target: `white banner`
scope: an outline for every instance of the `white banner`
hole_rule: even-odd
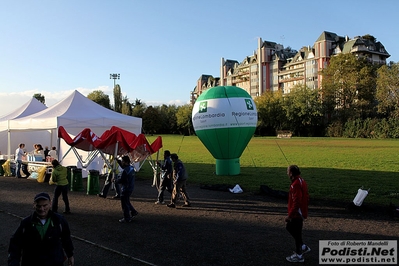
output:
[[[218,98],[216,99],[212,99],[197,101],[193,108],[192,116],[193,126],[195,130],[200,130],[222,128],[257,127],[257,112],[256,107],[252,99],[244,98]]]

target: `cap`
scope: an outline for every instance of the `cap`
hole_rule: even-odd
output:
[[[34,202],[38,201],[39,199],[43,199],[50,200],[50,197],[48,193],[42,192],[38,194],[34,197]]]

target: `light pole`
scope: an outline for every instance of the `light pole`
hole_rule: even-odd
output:
[[[110,74],[110,79],[114,79],[114,89],[115,87],[115,81],[116,79],[120,79],[120,74],[119,73],[117,74]]]

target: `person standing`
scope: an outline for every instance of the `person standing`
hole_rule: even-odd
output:
[[[175,208],[176,206],[176,201],[179,194],[180,192],[185,202],[182,206],[185,207],[190,207],[191,205],[190,201],[189,196],[186,190],[186,181],[188,177],[188,176],[187,172],[183,163],[179,158],[177,154],[173,153],[172,155],[171,153],[171,158],[174,164],[174,173],[173,171],[174,181],[173,180],[174,187],[172,193],[171,199],[171,203],[167,204],[167,206],[171,208]]]
[[[173,168],[171,159],[171,155],[169,150],[165,150],[164,153],[164,160],[163,164],[162,164],[158,162],[158,166],[162,169],[161,175],[160,186],[159,188],[158,199],[155,203],[156,204],[164,204],[164,194],[165,190],[166,190],[171,193],[172,193],[172,180]]]
[[[114,184],[116,194],[111,198],[114,199],[120,199],[120,188],[119,184],[111,181],[116,179],[113,177],[116,176],[119,174],[119,165],[117,168],[114,164],[114,158],[112,154],[110,157],[110,166],[111,164],[113,168],[116,168],[114,171],[111,167],[108,171],[107,176],[105,180],[104,185],[101,192],[98,195],[99,197],[106,198],[110,187]]]
[[[38,146],[37,145],[39,144],[33,144],[33,151],[32,149],[31,154],[35,154],[37,151]]]
[[[68,195],[68,182],[69,184],[67,177],[67,168],[61,165],[58,161],[59,160],[54,159],[51,163],[53,167],[50,180],[50,185],[55,184],[56,186],[54,192],[54,196],[52,204],[52,211],[57,213],[58,209],[58,199],[61,194],[65,205],[64,214],[71,214],[70,209]]]
[[[15,232],[11,237],[8,252],[8,266],[15,266],[37,265],[46,266],[60,266],[64,265],[65,255],[67,258],[67,265],[74,266],[74,260],[73,253],[74,249],[69,226],[67,222],[62,216],[50,211],[51,201],[49,194],[43,192],[38,194],[34,198],[34,204],[33,206],[35,210],[33,214],[23,219]]]
[[[304,258],[303,255],[311,250],[308,246],[303,243],[302,234],[303,222],[308,216],[308,209],[309,197],[307,184],[304,179],[300,175],[301,173],[297,165],[290,165],[287,169],[287,174],[291,181],[289,192],[288,205],[288,215],[285,219],[287,231],[291,234],[295,241],[295,245],[296,249],[293,255],[286,257],[289,262],[304,262]]]
[[[44,153],[43,148],[41,144],[35,144],[35,149],[33,154],[35,159],[33,160],[38,161],[43,161],[44,157],[43,159]]]
[[[22,167],[23,173],[24,173],[26,178],[30,176],[30,174],[25,167],[22,166],[22,159],[26,154],[26,152],[24,150],[25,144],[21,143],[18,148],[17,148],[15,153],[16,159],[16,177],[18,178],[22,178],[21,174],[20,172]]]
[[[49,156],[54,159],[58,159],[56,148],[54,145],[48,153],[48,157]]]
[[[114,182],[121,185],[121,195],[120,199],[121,201],[121,205],[124,217],[118,221],[121,223],[126,223],[131,222],[134,216],[138,215],[138,212],[135,210],[130,201],[130,197],[133,192],[134,188],[135,178],[135,172],[134,167],[130,164],[131,162],[129,156],[123,156],[122,158],[121,165],[123,169],[122,173],[120,178]]]
[[[44,162],[47,157],[49,152],[49,150],[48,146],[45,146],[45,148],[43,152],[44,152]]]

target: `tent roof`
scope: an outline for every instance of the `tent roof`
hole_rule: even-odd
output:
[[[86,128],[78,134],[73,139],[61,125],[58,129],[58,137],[63,139],[70,146],[86,151],[100,150],[104,153],[112,155],[116,153],[118,155],[123,155],[129,153],[135,161],[141,161],[162,148],[162,140],[160,135],[151,145],[147,140],[144,134],[137,135],[128,131],[114,126],[109,130],[105,131],[101,136],[98,136],[88,128]]]
[[[19,118],[31,115],[32,114],[39,112],[47,108],[44,104],[37,100],[36,98],[32,97],[30,100],[18,108],[11,112],[1,117],[0,116],[0,121],[7,121],[7,120]]]
[[[32,130],[55,129],[62,125],[66,128],[93,128],[109,128],[112,126],[117,126],[130,129],[135,128],[135,133],[137,129],[141,132],[142,119],[118,113],[112,110],[106,108],[94,102],[75,90],[71,95],[52,106],[44,110],[22,118],[10,120],[10,130]]]

